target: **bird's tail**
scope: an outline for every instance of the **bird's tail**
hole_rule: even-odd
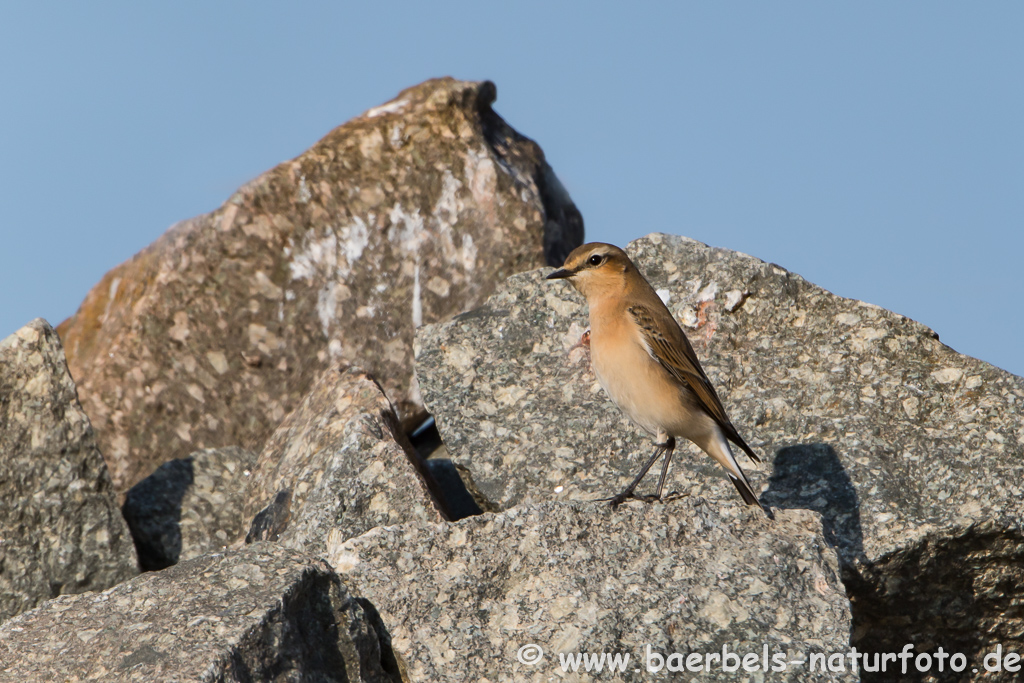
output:
[[[725,468],[730,479],[747,505],[755,505],[764,509],[757,497],[748,479],[736,460],[724,434],[719,432],[710,444],[709,454]]]
[[[740,479],[730,473],[728,476],[737,489],[744,501],[748,505],[760,505],[760,503],[748,482],[744,479]]]
[[[753,463],[760,463],[761,459],[751,448],[739,434],[733,425],[730,423],[724,426],[725,436],[731,441],[741,448]]]

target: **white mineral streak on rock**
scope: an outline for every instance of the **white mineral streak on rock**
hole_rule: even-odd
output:
[[[947,367],[931,373],[932,378],[941,384],[949,384],[960,380],[963,375],[963,371],[959,369],[950,367]]]
[[[116,277],[112,279],[109,289],[107,303],[103,315],[104,320],[107,318],[112,304],[115,298],[121,281],[121,277]]]
[[[442,179],[442,190],[432,212],[432,216],[436,227],[436,238],[440,243],[440,250],[449,263],[457,263],[458,257],[454,242],[454,229],[458,222],[458,217],[463,205],[458,196],[459,191],[463,184],[445,169]]]
[[[834,316],[834,319],[837,323],[845,325],[855,325],[861,322],[861,317],[853,313],[843,312]]]
[[[410,103],[405,99],[396,99],[382,105],[367,110],[364,115],[367,118],[374,118],[384,114],[390,114],[399,113]]]
[[[433,211],[433,215],[438,222],[451,224],[456,221],[461,203],[458,199],[458,190],[462,188],[462,183],[457,179],[453,175],[449,170],[445,169],[442,178],[442,189]]]
[[[741,302],[742,303],[746,298],[746,294],[739,290],[734,289],[725,293],[725,309],[731,312],[735,310]]]
[[[497,171],[494,163],[487,149],[482,148],[478,150],[468,150],[465,159],[465,173],[468,186],[475,201],[482,206],[486,206],[494,202],[497,183]]]
[[[304,240],[304,244],[295,252],[290,264],[290,269],[292,280],[303,279],[312,281],[317,274],[326,272],[333,273],[337,267],[337,238],[332,230],[319,239],[313,238]]]
[[[414,272],[413,294],[412,307],[412,317],[414,328],[419,328],[422,324],[422,307],[420,277],[420,265],[416,262]]]
[[[476,268],[477,249],[474,243],[472,235],[468,233],[463,233],[462,238],[461,260],[464,270],[471,271]]]
[[[350,224],[329,231],[321,237],[304,239],[292,256],[290,267],[292,280],[301,279],[312,281],[317,275],[328,280],[349,275],[369,244],[370,237],[367,223],[361,216],[355,216]],[[339,251],[343,254],[344,258],[339,262]]]
[[[719,288],[717,282],[710,282],[697,296],[697,302],[699,303],[709,301],[713,301],[718,292]]]
[[[362,255],[369,243],[369,231],[366,223],[360,216],[355,216],[351,224],[343,228],[344,248],[346,259],[346,267],[343,275],[349,274],[356,263]]]
[[[350,223],[336,230],[331,230],[322,236],[304,239],[294,251],[290,264],[291,276],[293,280],[319,281],[323,283],[317,295],[316,311],[325,337],[330,337],[330,331],[337,316],[337,306],[339,302],[348,298],[350,293],[343,282],[349,275],[369,244],[370,232],[366,220],[356,215]]]
[[[190,335],[189,326],[189,321],[187,313],[183,311],[178,311],[173,315],[174,324],[169,331],[169,336],[177,341],[182,342]]]
[[[320,321],[323,333],[326,338],[330,338],[330,329],[335,317],[337,302],[337,288],[336,283],[332,281],[328,281],[318,294],[316,310]]]
[[[392,227],[389,233],[389,240],[402,249],[410,253],[417,253],[424,238],[424,223],[418,208],[413,209],[412,213],[408,213],[401,204],[397,203],[388,214]]]
[[[403,125],[400,123],[393,125],[389,141],[393,149],[399,149],[403,144],[402,131],[403,133]]]

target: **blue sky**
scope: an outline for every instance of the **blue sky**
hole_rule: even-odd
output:
[[[101,275],[148,244],[175,222],[214,209],[241,184],[283,160],[298,155],[332,128],[425,78],[444,75],[497,82],[497,111],[518,130],[538,141],[584,215],[588,239],[622,243],[654,231],[681,234],[777,263],[838,294],[876,303],[928,324],[953,348],[1024,375],[1021,267],[1024,250],[1024,4],[1007,2],[791,3],[677,3],[659,8],[592,3],[280,3],[53,3],[0,4],[0,338],[40,315],[55,324],[71,314]]]

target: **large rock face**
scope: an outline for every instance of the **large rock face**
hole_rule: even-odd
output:
[[[370,607],[352,597],[326,564],[272,544],[259,544],[237,551],[200,557],[160,572],[148,573],[102,593],[57,598],[0,626],[0,678],[6,681],[94,680],[115,681],[300,681],[390,683],[399,680],[399,670],[377,616]]]
[[[185,457],[199,448],[235,445],[257,450],[325,368],[340,359],[358,363],[381,378],[406,427],[424,416],[412,370],[413,329],[478,305],[509,274],[559,260],[582,239],[582,220],[536,144],[515,132],[489,107],[495,98],[494,85],[441,79],[418,85],[335,130],[295,160],[281,164],[245,186],[216,211],[176,225],[152,245],[106,275],[88,295],[77,313],[59,327],[84,408],[91,418],[116,486],[124,491],[167,460]]]
[[[357,367],[327,369],[298,407],[273,434],[258,459],[244,495],[243,519],[250,520],[247,541],[271,540],[316,555],[324,554],[327,532],[343,533],[346,538],[362,534],[373,527],[411,521],[440,522],[443,518],[425,480],[428,475],[399,428],[396,413],[376,381]]]
[[[964,652],[975,663],[1000,642],[1005,650],[1024,652],[1024,379],[944,347],[932,331],[909,319],[868,304],[838,297],[773,264],[678,237],[652,235],[631,244],[630,254],[682,323],[738,430],[768,462],[764,472],[745,465],[764,502],[776,508],[809,508],[824,515],[827,536],[838,550],[853,603],[854,645],[877,651],[899,651],[908,641],[917,648]],[[453,459],[468,470],[479,490],[502,508],[521,502],[606,497],[620,491],[651,451],[651,442],[617,410],[596,384],[583,347],[574,348],[587,326],[586,305],[568,284],[543,281],[544,270],[515,276],[482,308],[420,333],[418,367],[421,389]],[[665,490],[706,496],[725,508],[743,504],[709,458],[688,443],[677,455]],[[652,491],[657,471],[637,491]]]
[[[844,670],[810,675],[809,655],[846,651],[849,639],[850,607],[839,578],[836,554],[823,540],[819,516],[809,512],[783,511],[773,523],[753,510],[711,504],[698,497],[654,505],[630,502],[613,511],[605,503],[523,505],[500,514],[477,516],[449,525],[412,524],[380,528],[345,542],[342,533],[329,538],[329,561],[361,597],[373,602],[391,633],[395,654],[404,660],[412,681],[548,681],[586,673],[586,665],[563,670],[564,657],[585,653],[630,655],[629,663],[613,678],[611,661],[595,680],[652,681],[647,649],[661,657],[660,677],[695,675],[677,655],[717,653],[753,654],[764,681],[858,680],[847,661]],[[771,654],[806,663],[764,674],[762,661],[765,645]],[[736,669],[722,669],[721,661],[700,675],[702,680],[737,680]],[[658,658],[650,658],[651,669],[658,670]]]
[[[138,573],[134,548],[88,419],[78,402],[57,333],[43,320],[38,318],[0,342],[0,544],[0,621],[33,607],[40,602],[62,594],[101,590]]]

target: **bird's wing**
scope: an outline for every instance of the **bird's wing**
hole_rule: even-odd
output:
[[[716,392],[703,370],[689,341],[667,309],[659,316],[647,306],[635,304],[628,307],[628,312],[642,332],[643,340],[649,353],[678,381],[691,389],[700,403],[722,428],[729,439],[738,445],[757,463],[761,460],[744,441],[732,425]]]
[[[690,387],[702,405],[719,422],[729,422],[718,396],[703,370],[688,340],[680,329],[677,334],[672,334],[677,330],[665,330],[666,324],[659,325],[653,313],[647,306],[633,305],[628,308],[629,313],[642,331],[642,336],[648,351],[676,380]]]

